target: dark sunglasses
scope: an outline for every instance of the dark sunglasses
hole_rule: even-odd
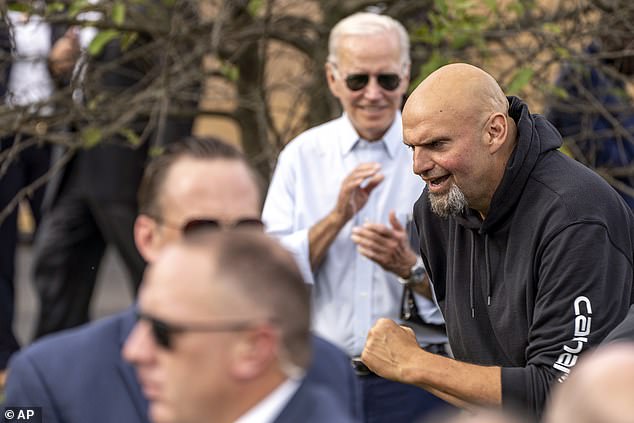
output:
[[[379,74],[376,76],[378,84],[384,89],[388,91],[393,91],[399,87],[402,78],[397,74],[393,73],[387,73],[385,74]],[[369,82],[370,76],[369,74],[364,74],[360,73],[358,74],[350,74],[345,79],[346,86],[352,91],[357,91],[366,87]]]
[[[264,230],[264,224],[260,219],[254,218],[247,218],[245,219],[241,219],[228,224],[219,222],[218,220],[212,219],[194,219],[186,222],[182,227],[182,232],[187,235],[200,230],[236,229]]]
[[[185,236],[200,230],[238,229],[257,230],[262,231],[264,228],[264,224],[259,218],[248,218],[240,219],[230,223],[223,223],[215,219],[194,219],[186,221],[183,225],[175,224],[166,220],[159,216],[149,215],[151,217],[162,225],[181,231]]]
[[[165,349],[170,350],[173,344],[173,335],[186,332],[223,332],[242,331],[250,329],[254,327],[254,321],[248,321],[218,322],[214,324],[192,324],[188,325],[180,324],[172,324],[138,311],[136,314],[138,320],[149,322],[154,340],[156,344]]]

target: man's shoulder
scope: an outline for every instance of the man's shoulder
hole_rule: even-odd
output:
[[[340,402],[335,397],[333,393],[324,387],[308,383],[304,381],[275,421],[275,423],[293,423],[299,421],[307,423],[320,423],[324,422],[343,423],[352,423],[356,421],[349,415]]]
[[[6,402],[18,406],[42,406],[43,422],[106,423],[116,421],[147,423],[146,404],[134,375],[132,367],[121,358],[121,345],[134,320],[132,309],[81,327],[54,334],[37,341],[14,356],[10,362],[6,393]]]
[[[330,148],[338,145],[336,136],[340,133],[339,129],[344,123],[344,117],[340,117],[308,129],[298,135],[286,144],[284,150],[285,152],[303,155],[305,154],[326,151]]]
[[[133,317],[129,310],[82,326],[46,336],[17,353],[15,360],[26,359],[40,363],[46,366],[54,367],[62,362],[69,364],[76,358],[83,360],[88,359],[93,361],[114,352],[118,358],[120,349],[120,340],[127,325]]]
[[[318,354],[321,356],[326,356],[330,359],[347,358],[347,356],[341,349],[330,342],[324,339],[317,335],[312,335],[313,343],[313,347],[316,355]]]
[[[313,359],[309,369],[308,378],[323,382],[328,385],[335,385],[334,381],[341,381],[345,380],[348,374],[352,375],[352,369],[349,358],[340,348],[316,335],[313,335],[312,339],[313,347]],[[337,387],[341,389],[345,389],[342,385]]]
[[[618,193],[598,174],[580,163],[559,152],[553,152],[546,155],[537,163],[523,194],[523,202],[532,204],[542,212],[536,215],[552,220],[557,215],[562,223],[593,222],[602,222],[608,227],[631,221],[631,217],[627,216],[627,209]]]

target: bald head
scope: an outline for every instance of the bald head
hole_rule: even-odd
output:
[[[580,362],[575,368],[568,379],[554,391],[545,419],[545,423],[562,423],[566,422],[587,423],[634,423],[634,343],[617,343],[600,348]]]
[[[486,115],[497,112],[507,115],[509,106],[507,98],[495,79],[489,74],[477,67],[463,63],[457,63],[444,66],[429,75],[411,94],[404,108],[404,115],[411,117],[415,115],[413,111],[419,108],[424,104],[432,106],[438,111],[447,111],[459,114],[463,119],[472,117],[479,120]]]

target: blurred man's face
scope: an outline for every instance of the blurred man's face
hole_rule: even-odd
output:
[[[138,308],[141,318],[127,340],[123,350],[124,358],[134,365],[144,394],[149,402],[149,416],[154,423],[190,423],[213,420],[216,415],[220,422],[224,402],[232,401],[231,374],[234,353],[247,331],[232,329],[233,325],[247,322],[249,309],[240,296],[230,290],[230,285],[213,281],[214,270],[208,252],[179,245],[174,247],[166,247],[146,274],[139,295]],[[161,329],[158,337],[152,325],[159,325]]]
[[[399,44],[397,35],[393,33],[385,33],[380,35],[362,36],[345,36],[340,41],[337,53],[337,61],[335,65],[329,63],[326,67],[329,87],[334,96],[338,98],[343,108],[359,135],[363,138],[371,141],[381,139],[393,122],[409,83],[409,66],[405,70],[401,61]],[[365,74],[369,75],[368,83],[362,88],[355,91],[349,88],[346,82],[347,76]],[[388,90],[380,85],[377,76],[395,74],[401,77],[400,82],[394,90]]]
[[[157,220],[156,243],[159,248],[182,237],[182,228],[190,221],[196,219],[214,219],[228,226],[242,219],[260,219],[260,195],[257,187],[245,164],[236,160],[210,159],[197,159],[185,157],[174,163],[168,173],[160,195],[160,207],[162,216]]]

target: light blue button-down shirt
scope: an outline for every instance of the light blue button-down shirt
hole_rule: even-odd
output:
[[[388,212],[393,209],[403,225],[411,216],[414,203],[422,192],[425,183],[412,172],[412,155],[403,142],[400,112],[382,140],[370,142],[360,139],[346,115],[306,131],[290,142],[280,154],[264,206],[263,219],[269,232],[280,239],[294,253],[307,283],[314,285],[312,290],[314,330],[320,335],[344,349],[351,356],[359,355],[363,348],[368,332],[378,318],[385,317],[398,320],[403,289],[394,273],[387,272],[375,263],[359,254],[351,238],[351,229],[368,221],[389,225]],[[308,230],[331,211],[336,203],[342,181],[355,167],[364,162],[378,162],[385,177],[382,183],[373,190],[366,205],[345,225],[329,248],[324,259],[315,272],[311,271],[309,256]],[[421,314],[429,323],[442,323],[442,316],[433,302],[417,295],[416,300]],[[424,328],[416,329],[421,344],[446,342],[446,338]]]

